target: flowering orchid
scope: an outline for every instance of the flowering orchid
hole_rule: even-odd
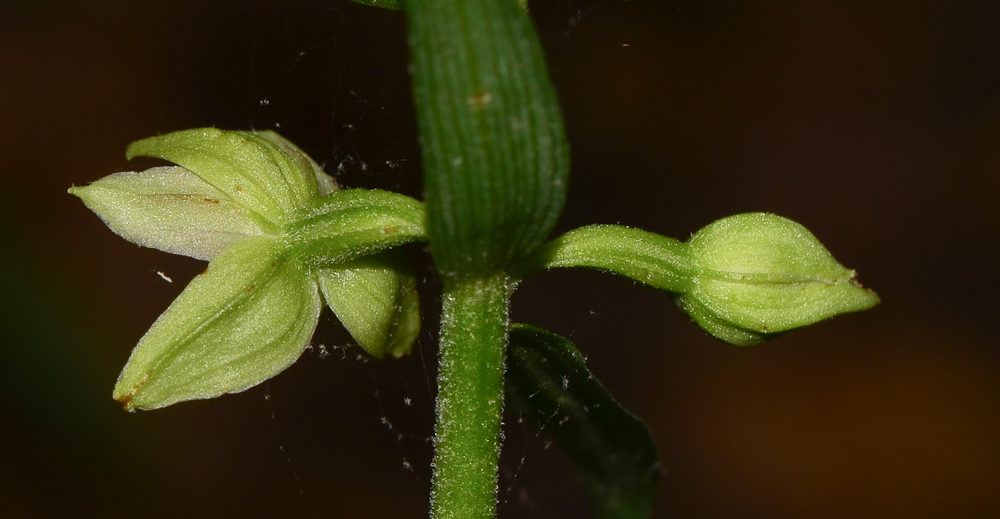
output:
[[[89,185],[70,189],[116,233],[139,245],[210,261],[207,270],[195,278],[139,341],[117,381],[112,395],[129,410],[158,408],[184,400],[201,399],[242,391],[276,375],[293,363],[309,344],[324,300],[362,348],[374,356],[407,354],[420,328],[420,314],[414,278],[394,246],[425,238],[422,204],[406,196],[383,191],[355,189],[339,190],[333,178],[296,146],[274,132],[225,131],[211,128],[182,131],[135,142],[127,149],[127,157],[144,156],[165,159],[178,165],[112,174]]]

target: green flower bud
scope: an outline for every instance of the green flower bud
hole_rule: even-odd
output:
[[[692,284],[675,298],[676,304],[704,329],[718,338],[737,345],[755,344],[776,334],[823,320],[838,314],[868,309],[879,303],[878,295],[857,283],[855,271],[843,267],[807,229],[792,220],[766,213],[747,213],[722,219],[703,228],[687,242],[698,270]]]
[[[755,344],[788,330],[820,321],[838,314],[871,308],[879,302],[878,295],[857,283],[855,272],[842,266],[808,230],[791,220],[767,213],[751,213],[733,216],[714,222],[697,233],[686,243],[644,231],[617,226],[588,226],[571,231],[540,247],[531,255],[513,266],[512,273],[517,280],[543,270],[558,267],[587,267],[617,274],[673,294],[677,306],[714,337],[736,345]]]

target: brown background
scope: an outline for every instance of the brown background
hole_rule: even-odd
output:
[[[1000,517],[1000,382],[998,241],[1000,226],[1000,5],[995,2],[743,2],[547,0],[532,3],[568,123],[575,161],[569,199],[559,231],[590,223],[620,223],[683,238],[713,220],[736,212],[768,210],[804,223],[884,301],[876,310],[835,319],[754,348],[727,347],[698,331],[661,294],[592,272],[554,272],[525,283],[514,299],[514,317],[573,337],[599,378],[654,430],[666,473],[659,486],[656,517]],[[203,264],[127,244],[64,191],[115,171],[146,168],[155,162],[125,162],[123,149],[132,140],[189,127],[276,128],[329,166],[347,186],[392,188],[419,196],[419,158],[405,69],[403,16],[336,1],[5,1],[0,9],[0,342],[0,517],[423,517],[428,491],[435,319],[429,312],[417,354],[401,361],[367,362],[327,314],[315,339],[333,352],[324,360],[314,351],[271,382],[244,394],[127,415],[110,398],[111,387],[133,344]],[[560,453],[510,417],[501,496],[505,517],[587,518],[586,500]],[[428,309],[435,305],[436,283],[430,277],[422,290]]]

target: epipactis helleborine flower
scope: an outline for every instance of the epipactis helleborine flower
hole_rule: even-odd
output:
[[[140,340],[118,379],[112,395],[129,410],[158,408],[184,400],[201,399],[242,391],[276,375],[293,363],[308,346],[324,301],[336,314],[361,347],[379,359],[386,353],[399,357],[409,351],[419,331],[420,319],[415,279],[400,253],[390,247],[425,238],[422,204],[404,195],[375,190],[339,190],[334,180],[304,152],[274,132],[224,131],[210,128],[183,131],[138,141],[128,147],[127,157],[144,156],[165,159],[178,165],[110,175],[87,186],[70,189],[116,233],[139,245],[210,261],[207,270],[194,279]]]

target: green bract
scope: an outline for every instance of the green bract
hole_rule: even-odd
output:
[[[160,157],[180,165],[111,175],[87,186],[70,188],[117,233],[136,244],[211,261],[206,272],[196,277],[139,342],[119,378],[112,395],[129,409],[162,407],[172,403],[241,391],[272,377],[293,363],[309,343],[324,299],[364,349],[380,359],[386,351],[398,357],[408,352],[419,331],[420,318],[414,279],[398,252],[384,249],[424,237],[422,205],[406,196],[376,190],[338,190],[334,181],[307,155],[275,132],[247,132],[199,128],[138,141],[129,147],[128,156]]]
[[[871,308],[879,302],[878,295],[857,283],[855,272],[840,265],[809,231],[792,220],[766,213],[748,213],[725,218],[709,225],[697,233],[686,243],[644,231],[618,226],[596,225],[571,231],[550,242],[513,267],[519,278],[551,267],[588,267],[617,274],[674,294],[677,305],[704,329],[717,338],[736,345],[751,345],[788,330],[817,322],[838,314]]]

